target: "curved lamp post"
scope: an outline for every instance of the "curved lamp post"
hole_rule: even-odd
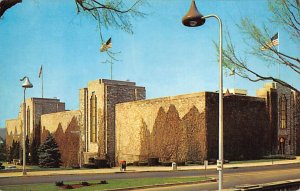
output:
[[[212,14],[205,16],[199,13],[194,0],[192,0],[191,6],[190,9],[186,15],[182,18],[182,22],[184,26],[191,27],[195,27],[200,26],[204,24],[206,20],[206,18],[210,18],[212,17],[217,19],[219,23],[219,65],[220,69],[219,78],[219,158],[217,162],[217,169],[219,172],[219,190],[222,190],[223,176],[223,78],[222,57],[222,22],[220,18],[216,15]]]
[[[22,140],[23,144],[23,171],[22,169],[23,175],[24,175],[28,174],[26,172],[26,107],[25,96],[26,88],[32,88],[33,86],[29,80],[29,79],[26,75],[24,78],[19,81],[23,81],[22,87],[24,88],[24,92],[23,107],[23,118],[24,116],[23,125],[23,142]]]

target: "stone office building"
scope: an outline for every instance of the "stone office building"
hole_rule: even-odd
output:
[[[202,161],[206,159],[217,159],[218,143],[218,93],[205,92],[146,100],[146,92],[144,87],[137,86],[134,82],[99,79],[88,83],[87,87],[80,89],[79,110],[65,111],[64,104],[56,100],[59,109],[50,109],[38,115],[34,114],[37,110],[31,110],[36,119],[30,118],[31,124],[36,124],[31,131],[35,131],[34,128],[41,129],[39,138],[42,142],[50,132],[54,135],[62,154],[63,166],[69,166],[77,164],[81,161],[88,164],[89,158],[97,158],[106,159],[114,165],[121,160],[125,160],[129,162],[144,161],[148,158],[158,158],[162,161]],[[258,97],[251,97],[244,94],[226,93],[224,99],[224,147],[225,159],[233,160],[250,159],[273,153],[288,154],[299,154],[300,149],[299,122],[299,94],[271,82],[257,92]],[[7,141],[9,146],[15,137],[13,135],[21,130],[22,114],[17,120],[7,121],[7,133],[11,135]],[[51,99],[32,98],[46,101]]]
[[[300,155],[300,118],[300,95],[296,92],[289,89],[277,83],[266,83],[264,87],[257,91],[257,96],[265,98],[266,102],[267,109],[269,114],[269,119],[271,127],[272,150],[279,154],[283,154]]]
[[[45,114],[63,111],[65,110],[65,104],[58,99],[54,98],[53,99],[47,98],[30,98],[25,100],[26,106],[26,112],[24,116],[23,102],[20,106],[20,110],[17,118],[15,119],[6,120],[6,131],[7,129],[6,138],[6,144],[8,147],[12,144],[12,140],[21,142],[23,135],[23,127],[24,117],[26,117],[26,135],[32,144],[33,139],[37,140],[39,144],[41,137],[41,128],[40,130],[41,122],[41,116]]]
[[[117,104],[145,99],[145,88],[137,86],[134,82],[114,81],[101,79],[89,82],[87,87],[80,90],[80,110],[82,114],[82,134],[84,142],[83,153],[84,161],[88,161],[88,158],[93,157],[99,157],[103,159],[107,159],[113,163],[115,160],[115,140],[116,128],[115,123],[116,113],[115,109]]]

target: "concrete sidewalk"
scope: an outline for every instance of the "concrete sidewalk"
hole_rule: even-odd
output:
[[[112,167],[114,168],[96,169],[76,169],[64,170],[34,171],[28,171],[26,176],[35,176],[56,175],[61,174],[72,175],[72,174],[76,175],[80,174],[109,173],[120,173],[120,168],[118,167]],[[294,160],[284,160],[276,161],[276,160],[272,163],[271,161],[265,162],[242,163],[234,164],[226,164],[225,163],[224,168],[240,168],[247,167],[262,166],[279,165],[286,164],[299,163],[300,165],[300,156],[299,156]],[[139,167],[141,166],[128,166],[126,170],[127,173],[134,172],[155,172],[168,171],[172,171],[172,167],[158,166],[151,167],[145,166]],[[23,176],[22,171],[14,172],[10,172],[0,171],[0,178],[5,177],[14,177]],[[204,165],[194,165],[192,166],[181,166],[177,167],[177,170],[203,170],[205,169]],[[207,169],[216,169],[216,165],[208,165]]]

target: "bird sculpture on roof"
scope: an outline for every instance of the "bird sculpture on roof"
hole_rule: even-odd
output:
[[[235,75],[235,69],[234,69],[230,71],[232,72],[228,75],[230,76]]]
[[[20,80],[20,81],[24,81],[26,77],[27,79],[27,76],[26,76],[25,76],[21,79]]]
[[[100,49],[100,52],[103,52],[108,51],[109,48],[112,48],[112,42],[111,37],[104,43],[103,43]]]

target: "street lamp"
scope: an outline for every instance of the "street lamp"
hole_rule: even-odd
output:
[[[182,18],[182,22],[184,26],[191,27],[195,27],[203,25],[205,23],[205,19],[213,17],[217,19],[219,23],[219,66],[220,70],[219,77],[219,158],[217,162],[217,169],[219,172],[219,190],[222,190],[223,176],[223,78],[222,57],[222,22],[220,18],[216,15],[212,14],[205,16],[199,13],[194,0],[192,0],[191,4],[190,9],[186,15]]]
[[[23,123],[23,172],[22,170],[23,174],[24,175],[28,174],[26,172],[26,109],[25,96],[26,88],[32,88],[33,86],[29,80],[30,79],[26,76],[24,77],[19,81],[23,81],[22,87],[24,88],[24,92],[23,107],[23,118],[24,116]]]

